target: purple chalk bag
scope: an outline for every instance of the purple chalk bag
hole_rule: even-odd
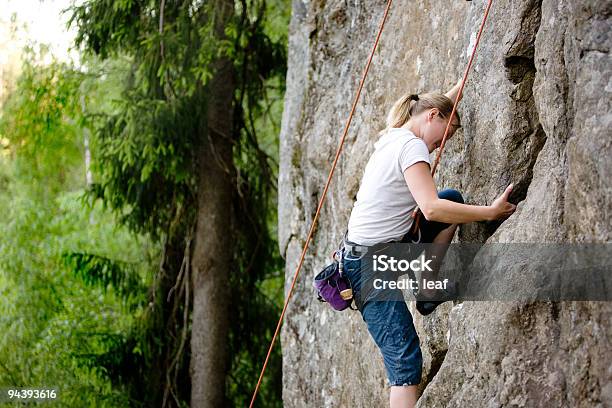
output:
[[[342,265],[342,250],[337,250],[333,255],[334,260],[331,264],[326,266],[320,273],[315,276],[313,284],[318,294],[318,300],[322,302],[327,302],[330,306],[336,310],[341,311],[350,307],[353,299],[353,294],[351,286],[347,278],[343,276]]]

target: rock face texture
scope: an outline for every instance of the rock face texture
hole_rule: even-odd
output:
[[[612,88],[610,47],[612,43],[612,2],[600,0],[495,0],[459,110],[463,127],[447,145],[436,180],[437,188],[457,188],[471,204],[489,204],[512,181],[516,187],[510,200],[519,204],[516,213],[503,223],[476,223],[460,227],[459,242],[609,242],[612,237]],[[398,1],[394,3],[359,104],[282,329],[284,384],[283,399],[286,407],[380,407],[388,405],[388,391],[382,359],[357,311],[336,312],[315,300],[311,277],[326,264],[345,230],[363,171],[391,104],[404,92],[448,91],[464,71],[487,1]],[[428,317],[420,316],[409,302],[425,358],[418,407],[612,407],[612,304],[608,302],[446,302]],[[357,86],[387,1],[377,0],[294,0],[289,43],[289,66],[281,138],[281,157],[279,183],[279,241],[286,260],[286,293],[291,282]]]

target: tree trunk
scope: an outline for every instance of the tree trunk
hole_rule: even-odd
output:
[[[198,153],[199,163],[198,210],[194,251],[192,260],[193,304],[190,371],[192,384],[191,406],[195,408],[225,407],[225,381],[227,369],[227,347],[229,323],[228,308],[229,298],[228,277],[232,253],[231,246],[231,235],[232,195],[234,187],[234,168],[232,156],[232,101],[234,89],[233,66],[232,61],[221,59],[214,63],[215,73],[206,88],[207,110],[207,123]],[[218,0],[214,6],[217,32],[220,36],[234,8],[233,0]]]

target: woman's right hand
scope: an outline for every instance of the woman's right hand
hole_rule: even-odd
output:
[[[492,220],[506,219],[513,214],[516,209],[516,205],[508,202],[508,198],[511,192],[512,192],[513,184],[510,184],[500,196],[496,199],[493,202],[490,206],[492,213]]]

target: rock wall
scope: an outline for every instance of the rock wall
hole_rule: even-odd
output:
[[[597,0],[495,0],[459,110],[464,128],[447,144],[436,181],[438,188],[451,187],[462,191],[468,203],[488,204],[512,181],[516,186],[510,201],[519,202],[517,212],[503,223],[476,223],[460,227],[459,242],[609,242],[612,234],[611,82],[612,2]],[[487,1],[398,1],[394,3],[360,101],[314,237],[288,309],[281,338],[283,348],[284,404],[288,407],[377,407],[389,404],[382,359],[357,311],[336,312],[316,301],[311,284],[312,276],[323,267],[345,230],[363,171],[391,103],[406,91],[447,91],[464,71]],[[419,407],[612,407],[612,348],[610,336],[612,304],[607,302],[481,302],[443,303],[432,316],[421,317],[409,301],[425,360]],[[359,80],[387,1],[377,0],[294,0],[289,43],[289,66],[282,127],[279,187],[279,242],[286,261],[286,287],[287,293]]]

